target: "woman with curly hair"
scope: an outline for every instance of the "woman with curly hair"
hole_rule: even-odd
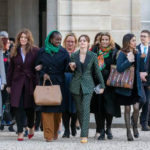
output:
[[[38,48],[33,45],[33,39],[31,31],[27,29],[23,29],[17,36],[16,38],[15,45],[11,53],[10,62],[8,70],[7,81],[7,90],[9,94],[10,92],[11,101],[10,99],[11,105],[15,110],[15,114],[17,125],[18,141],[23,141],[23,133],[24,111],[26,112],[27,120],[27,125],[29,128],[29,133],[28,138],[30,139],[33,137],[34,133],[34,105],[33,92],[35,87],[37,83],[35,67],[35,63],[38,52]]]
[[[120,117],[120,106],[117,104],[116,99],[115,88],[111,87],[108,87],[107,84],[105,90],[103,94],[94,95],[92,99],[91,107],[91,111],[94,112],[95,116],[96,124],[96,133],[95,137],[98,137],[98,140],[104,140],[105,138],[105,134],[107,134],[107,138],[110,139],[114,138],[113,137],[111,130],[111,128],[113,116]],[[107,33],[101,33],[101,35],[99,38],[99,42],[98,44],[99,46],[92,49],[93,52],[97,54],[98,64],[103,76],[105,84],[108,78],[110,72],[110,68],[112,64],[116,64],[116,55],[118,50],[116,49],[115,44],[110,34],[106,32]],[[96,79],[95,82],[97,82]]]

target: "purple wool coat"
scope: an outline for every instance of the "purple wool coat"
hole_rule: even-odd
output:
[[[33,47],[31,51],[29,51],[26,55],[25,62],[23,63],[22,57],[20,51],[20,49],[18,49],[18,52],[16,56],[11,58],[10,61],[9,68],[8,66],[7,82],[7,86],[11,88],[11,95],[10,93],[11,98],[10,102],[12,107],[19,107],[20,103],[20,98],[22,94],[23,86],[24,88],[24,102],[23,104],[24,108],[29,108],[34,107],[34,103],[33,92],[37,83],[38,80],[37,80],[35,68],[35,63],[39,49],[37,47]]]

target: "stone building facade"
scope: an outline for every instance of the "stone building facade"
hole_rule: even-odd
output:
[[[91,38],[91,42],[93,42],[93,39],[96,33],[102,31],[107,31],[111,33],[115,41],[120,44],[124,34],[130,32],[134,33],[138,38],[141,29],[150,29],[150,10],[148,7],[150,4],[150,0],[0,0],[0,30],[7,30],[10,36],[14,37],[19,30],[23,28],[29,28],[33,33],[36,44],[43,45],[46,34],[50,31],[54,29],[58,30],[62,33],[63,37],[69,32],[74,32],[78,36],[81,34],[88,34]]]

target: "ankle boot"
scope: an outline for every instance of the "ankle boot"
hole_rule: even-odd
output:
[[[105,140],[105,130],[103,128],[100,133],[100,137],[99,135],[98,140]]]
[[[111,140],[112,138],[113,140],[113,134],[112,136],[111,128],[109,128],[106,130],[107,138]]]
[[[137,138],[139,137],[139,133],[138,130],[137,125],[139,113],[138,111],[135,112],[134,110],[133,115],[133,119],[132,117],[133,121],[133,125],[132,123],[134,137]]]
[[[129,141],[133,141],[134,140],[130,129],[130,113],[126,113],[125,111],[125,117],[124,115],[125,119],[125,123],[127,131],[127,140]]]
[[[76,131],[76,127],[71,127],[71,130],[72,136],[76,136],[77,132]]]
[[[131,130],[129,129],[127,129],[127,137],[128,141],[133,141],[134,140],[132,134],[131,135]]]
[[[62,138],[70,138],[70,132],[65,130],[64,134],[63,134]]]

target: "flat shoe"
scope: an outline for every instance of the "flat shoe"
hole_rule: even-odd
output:
[[[35,134],[28,134],[28,139],[31,139],[34,135]]]
[[[22,138],[18,138],[17,141],[24,141],[24,139]]]
[[[81,141],[79,142],[83,143],[87,143],[89,141],[86,139],[81,139]]]
[[[52,142],[54,140],[52,139],[46,139],[46,142]]]

